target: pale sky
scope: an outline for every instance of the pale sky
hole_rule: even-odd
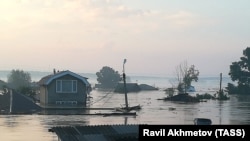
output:
[[[176,66],[185,61],[190,65],[194,65],[200,71],[200,75],[219,75],[221,73],[227,75],[229,71],[229,66],[232,62],[237,61],[243,56],[243,50],[250,45],[250,0],[0,0],[0,70],[4,70],[21,69],[25,71],[51,71],[55,68],[61,70],[70,70],[74,72],[85,73],[100,71],[103,66],[108,66],[122,73],[123,58],[128,60],[124,67],[127,74],[160,75],[166,76],[174,75]]]

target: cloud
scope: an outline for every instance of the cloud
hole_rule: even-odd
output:
[[[97,49],[99,53],[107,54],[108,50],[110,51],[131,53],[135,47],[141,52],[146,53],[162,51],[180,50],[179,43],[178,43],[181,37],[183,42],[189,42],[190,37],[184,37],[189,33],[184,33],[185,29],[190,31],[193,28],[201,28],[205,26],[206,20],[199,15],[191,12],[182,10],[169,13],[165,11],[146,9],[135,9],[123,4],[121,1],[111,0],[27,0],[11,1],[3,0],[5,1],[0,1],[1,9],[6,15],[0,15],[1,25],[0,31],[5,34],[0,35],[0,39],[3,39],[6,44],[11,41],[14,41],[24,48],[34,47],[38,49],[51,49],[60,47],[62,49],[71,49],[72,45],[77,50],[89,51]],[[154,49],[158,47],[158,51]]]
[[[82,31],[82,28],[85,28],[85,31],[98,32],[124,31],[136,33],[145,33],[153,30],[170,29],[174,27],[186,27],[193,26],[198,24],[197,15],[186,11],[180,11],[177,13],[165,13],[161,11],[156,11],[145,9],[132,9],[125,5],[123,5],[121,1],[109,0],[39,0],[34,1],[30,0],[23,0],[8,2],[4,0],[5,3],[1,2],[0,5],[4,5],[2,12],[7,14],[0,16],[1,21],[2,21],[0,25],[15,33],[15,31],[24,31],[29,32],[43,30],[41,31],[54,30],[66,31],[73,30]],[[4,33],[8,32],[2,28],[1,29]]]
[[[115,64],[115,60],[119,65],[122,59],[127,57],[130,60],[140,63],[144,61],[152,60],[150,63],[157,65],[152,59],[159,58],[167,60],[172,54],[181,54],[180,50],[187,53],[192,53],[192,46],[203,46],[205,39],[197,40],[198,35],[194,36],[189,36],[195,34],[199,30],[203,30],[207,27],[217,23],[212,20],[205,17],[199,13],[194,13],[190,11],[178,9],[170,12],[163,9],[159,10],[153,9],[133,8],[125,4],[118,0],[19,0],[15,1],[3,0],[0,3],[0,10],[2,14],[0,16],[0,32],[4,34],[0,35],[0,44],[10,48],[6,52],[18,51],[24,55],[15,55],[23,58],[23,60],[27,59],[22,56],[31,55],[36,51],[42,54],[46,54],[46,58],[42,58],[37,55],[37,60],[48,62],[58,53],[57,57],[54,61],[59,64],[66,56],[74,56],[67,59],[74,62],[74,57],[82,57],[83,62],[89,63],[89,60],[95,64],[100,66],[107,63]],[[202,51],[201,47],[195,51]],[[170,60],[178,59],[178,57],[174,57]],[[134,66],[140,69],[136,63]],[[62,67],[65,62],[61,62]]]
[[[194,26],[197,24],[198,24],[197,21],[197,15],[194,14],[190,12],[184,11],[177,11],[179,12],[170,15],[166,15],[165,19],[169,22],[172,27],[185,28],[185,27]]]

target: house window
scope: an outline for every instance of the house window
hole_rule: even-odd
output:
[[[57,80],[56,83],[56,92],[59,93],[77,93],[77,81],[75,80]]]
[[[56,104],[59,105],[77,105],[77,101],[56,101]]]

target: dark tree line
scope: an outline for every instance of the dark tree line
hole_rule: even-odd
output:
[[[241,59],[238,61],[232,62],[232,64],[230,66],[229,76],[230,76],[232,81],[236,82],[236,85],[231,83],[228,83],[227,90],[229,94],[250,94],[250,47],[248,47],[244,50],[243,51],[243,56],[239,58]]]

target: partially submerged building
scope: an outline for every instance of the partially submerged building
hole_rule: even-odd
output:
[[[126,83],[126,91],[129,92],[137,92],[141,91],[141,89],[137,83]],[[124,93],[125,91],[124,87],[124,83],[118,83],[114,90],[114,92],[119,93]]]
[[[37,113],[41,112],[42,108],[35,103],[34,102],[33,100],[26,96],[20,93],[19,93],[12,89],[8,89],[8,92],[4,94],[0,95],[0,113],[3,114],[28,114]]]
[[[38,83],[40,87],[39,97],[40,101],[40,105],[44,108],[48,108],[53,107],[53,108],[58,107],[84,107],[86,106],[86,102],[87,96],[90,92],[91,90],[91,86],[86,77],[84,77],[80,75],[67,70],[67,71],[54,72],[53,74],[43,77]]]
[[[158,88],[145,84],[130,83],[126,83],[126,88],[127,92],[135,92],[144,91],[155,90],[159,90]],[[114,92],[118,93],[122,93],[126,92],[124,90],[124,83],[118,83],[114,90]]]

